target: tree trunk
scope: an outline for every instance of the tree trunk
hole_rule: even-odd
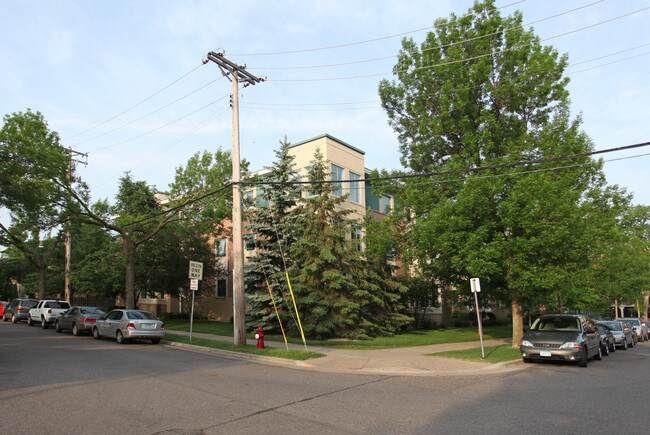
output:
[[[451,305],[449,301],[449,291],[450,291],[448,286],[444,286],[440,289],[441,301],[441,324],[446,326],[450,325],[452,316],[452,309]]]
[[[524,321],[521,303],[518,299],[513,299],[511,304],[512,310],[512,331],[513,335],[512,348],[519,348],[523,335],[524,325]]]
[[[617,297],[616,296],[614,304],[615,306],[615,319],[616,321],[619,317],[619,298]]]
[[[650,302],[650,293],[646,293],[644,297],[644,302],[643,319],[646,323],[648,320],[648,313]]]
[[[131,240],[125,237],[124,244],[124,249],[123,253],[125,257],[125,299],[126,309],[135,309],[135,249],[132,245]]]
[[[45,299],[46,295],[46,269],[47,269],[45,265],[41,264],[38,268],[39,284],[39,299]]]

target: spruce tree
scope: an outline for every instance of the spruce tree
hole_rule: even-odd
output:
[[[296,241],[296,215],[293,211],[297,206],[301,193],[300,186],[292,182],[299,178],[299,174],[295,167],[294,158],[289,152],[289,143],[286,138],[280,142],[280,147],[276,152],[276,161],[268,168],[268,172],[258,177],[261,184],[255,184],[257,196],[249,206],[246,215],[247,244],[254,244],[255,254],[249,258],[245,268],[245,287],[248,305],[247,328],[254,329],[261,325],[268,331],[279,331],[279,325],[267,285],[267,281],[272,291],[283,325],[292,319],[293,311],[290,298],[285,299],[284,295],[287,291],[285,271],[293,263],[288,255],[288,248]]]
[[[371,286],[359,283],[363,276],[363,264],[353,242],[347,236],[351,229],[352,221],[347,218],[351,211],[340,208],[347,197],[334,195],[332,183],[325,181],[331,178],[321,151],[317,150],[308,170],[308,179],[311,183],[307,189],[307,194],[298,210],[301,238],[290,247],[291,258],[294,262],[291,268],[291,278],[299,314],[306,337],[313,339],[324,339],[332,337],[367,338],[365,322],[361,314],[362,309],[371,299]]]

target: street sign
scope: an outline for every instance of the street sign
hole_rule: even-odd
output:
[[[471,291],[472,293],[476,293],[481,292],[480,283],[480,279],[478,278],[471,278],[470,281]]]
[[[190,279],[190,289],[191,291],[195,291],[198,290],[198,279]]]
[[[189,279],[193,279],[202,280],[203,270],[203,263],[194,261],[190,261],[189,264]]]

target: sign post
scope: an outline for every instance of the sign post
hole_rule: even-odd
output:
[[[480,311],[478,301],[478,294],[481,290],[480,285],[480,278],[471,278],[470,281],[471,290],[474,295],[475,299],[475,303],[477,316],[479,335],[480,340],[481,350],[482,359],[485,359],[485,355],[483,342],[482,323]]]
[[[190,289],[192,292],[192,298],[191,309],[190,324],[189,341],[192,342],[193,318],[195,293],[198,288],[198,281],[202,280],[203,272],[203,263],[194,261],[189,261],[189,270],[188,277],[190,280]]]

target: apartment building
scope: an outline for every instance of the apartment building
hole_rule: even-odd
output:
[[[347,143],[328,134],[324,134],[319,136],[292,144],[289,149],[294,158],[295,167],[303,179],[307,177],[308,169],[318,148],[329,166],[335,195],[348,195],[346,200],[341,206],[352,211],[349,217],[353,219],[363,219],[368,210],[372,210],[375,216],[380,219],[393,205],[393,198],[388,195],[377,195],[372,192],[372,187],[366,179],[369,171],[365,166],[365,152]],[[231,240],[224,236],[213,239],[217,269],[227,271],[221,276],[217,276],[215,280],[207,280],[201,283],[203,289],[196,295],[194,311],[197,315],[220,321],[230,321],[233,315],[232,282],[233,258]],[[254,255],[254,245],[252,235],[244,235],[244,259]],[[181,304],[168,301],[164,305],[168,310],[177,311],[173,308]],[[253,189],[246,194],[255,198],[257,192]],[[350,237],[362,239],[362,234],[358,232]],[[142,301],[148,305],[154,301]],[[159,309],[164,304],[159,303]]]

